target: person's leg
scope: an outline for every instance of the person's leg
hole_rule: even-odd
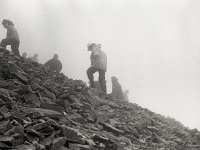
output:
[[[88,78],[90,82],[90,87],[93,88],[95,87],[94,81],[94,77],[93,74],[98,70],[96,68],[90,67],[89,69],[88,67],[87,74]]]
[[[98,70],[99,74],[99,81],[102,91],[107,92],[105,80],[105,71],[100,69]]]
[[[11,47],[12,51],[15,55],[20,56],[19,51],[19,43],[21,42],[14,40],[11,42]]]
[[[0,46],[6,48],[7,45],[10,45],[10,40],[4,39],[3,39],[0,44]]]

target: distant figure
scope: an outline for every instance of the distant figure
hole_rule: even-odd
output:
[[[112,85],[112,96],[116,98],[117,100],[122,101],[124,100],[123,92],[120,84],[118,81],[119,80],[115,77],[111,77]]]
[[[15,55],[20,56],[19,51],[19,46],[20,42],[19,35],[17,31],[14,27],[14,25],[12,21],[4,19],[2,22],[2,25],[5,26],[3,27],[7,29],[7,37],[1,41],[0,46],[4,48],[6,48],[7,45],[11,45],[11,47],[12,51]]]
[[[93,88],[95,87],[94,80],[94,76],[92,75],[96,72],[100,73],[99,74],[99,81],[101,88],[103,92],[107,92],[106,91],[105,74],[107,70],[107,57],[105,53],[101,50],[101,46],[100,44],[96,45],[95,43],[92,43],[87,45],[88,49],[88,51],[91,51],[90,59],[91,61],[91,66],[92,67],[88,68],[87,73],[88,78],[90,82],[90,87]]]
[[[38,63],[39,62],[37,56],[38,58],[38,54],[34,54],[34,56],[33,57],[29,57],[28,60],[33,62],[37,62]]]
[[[54,54],[54,57],[48,61],[43,65],[44,68],[48,68],[51,72],[61,73],[60,72],[62,69],[62,63],[61,63],[59,59],[58,61],[58,55],[56,54]]]
[[[27,59],[27,53],[25,51],[22,55],[22,58]]]
[[[124,100],[125,101],[129,102],[129,98],[128,97],[129,91],[127,89],[126,92],[125,90],[123,94]]]

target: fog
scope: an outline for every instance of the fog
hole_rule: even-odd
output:
[[[29,57],[38,52],[40,62],[43,63],[52,57],[56,52],[63,64],[63,73],[70,78],[75,79],[80,79],[88,83],[86,71],[90,64],[90,54],[87,50],[87,44],[91,42],[101,43],[103,49],[106,53],[108,57],[108,69],[106,76],[108,92],[111,92],[111,76],[117,76],[124,90],[128,89],[130,92],[129,97],[130,101],[163,115],[172,117],[181,122],[186,126],[200,129],[200,123],[199,119],[200,113],[200,18],[200,0],[100,0],[0,0],[0,21],[5,18],[13,21],[20,35],[21,42],[20,47],[20,53],[27,52]],[[6,30],[0,25],[0,39],[4,38],[6,34]],[[95,79],[99,78],[96,74]]]

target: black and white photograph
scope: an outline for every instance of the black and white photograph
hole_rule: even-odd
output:
[[[0,0],[0,150],[200,150],[200,0]]]

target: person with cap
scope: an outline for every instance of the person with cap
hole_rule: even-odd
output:
[[[99,73],[99,84],[100,82],[101,89],[103,92],[107,92],[106,91],[105,74],[107,70],[107,56],[104,51],[101,50],[101,45],[99,44],[91,43],[87,45],[88,51],[91,51],[90,59],[91,61],[91,65],[87,70],[87,75],[90,82],[90,86],[91,88],[95,88],[94,78],[93,74],[97,72]]]
[[[2,48],[6,48],[7,45],[11,45],[11,47],[12,51],[15,55],[20,56],[19,50],[19,46],[20,42],[19,35],[17,31],[14,26],[13,22],[9,20],[4,19],[2,22],[2,25],[5,26],[3,27],[7,29],[7,37],[1,41],[0,46]]]
[[[50,71],[54,73],[55,72],[56,73],[60,73],[60,72],[62,69],[62,64],[60,60],[58,60],[58,55],[56,54],[54,54],[54,57],[48,61],[43,65],[44,68],[48,68]]]

